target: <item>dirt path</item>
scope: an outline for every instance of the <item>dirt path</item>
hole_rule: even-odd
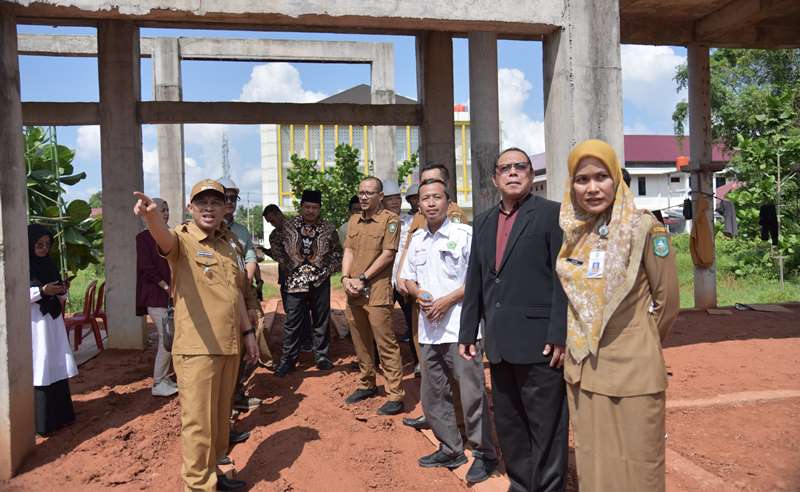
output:
[[[744,312],[727,317],[711,317],[701,312],[682,312],[665,351],[671,377],[669,393],[667,457],[669,491],[725,490],[800,491],[800,322],[800,305],[791,305],[792,314]],[[428,491],[445,492],[466,490],[465,485],[450,471],[419,469],[415,460],[435,448],[422,434],[403,427],[398,417],[379,417],[374,413],[384,398],[376,398],[354,406],[343,405],[343,398],[356,387],[357,372],[350,366],[354,359],[350,340],[335,340],[332,346],[333,371],[321,372],[312,367],[312,354],[301,354],[301,369],[281,379],[260,368],[253,379],[250,394],[264,398],[266,403],[237,422],[237,429],[253,431],[250,440],[230,451],[240,478],[247,480],[255,491]],[[77,417],[76,423],[47,439],[37,438],[36,450],[13,480],[0,483],[0,491],[46,490],[55,486],[62,490],[180,490],[179,406],[176,399],[157,399],[150,395],[153,352],[108,350],[81,367],[81,374],[71,382]],[[408,353],[403,353],[406,361],[407,415],[419,415],[417,381],[412,377]],[[282,314],[278,311],[271,340],[274,353],[278,354]],[[572,476],[568,490],[577,490]],[[396,311],[397,325],[402,316]]]

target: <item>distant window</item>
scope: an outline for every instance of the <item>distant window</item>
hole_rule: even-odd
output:
[[[638,196],[645,196],[646,194],[646,177],[642,176],[641,176],[637,178]]]
[[[718,188],[726,184],[726,180],[727,181],[725,176],[716,176],[715,179],[716,184],[715,187]]]
[[[681,178],[679,177],[671,177],[670,179],[671,183],[679,183],[681,182]]]

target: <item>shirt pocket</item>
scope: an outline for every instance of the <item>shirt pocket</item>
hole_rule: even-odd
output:
[[[194,259],[195,263],[195,266],[199,279],[207,285],[219,285],[223,280],[224,273],[222,266],[216,257],[209,257],[199,256]]]
[[[369,251],[382,251],[383,235],[383,230],[367,230],[360,233],[360,246]]]
[[[460,255],[456,255],[452,250],[441,250],[439,253],[444,275],[445,274],[448,278],[457,278],[459,275],[463,267],[463,260]]]

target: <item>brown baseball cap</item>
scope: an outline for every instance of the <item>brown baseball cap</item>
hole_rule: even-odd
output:
[[[195,184],[192,188],[190,196],[190,203],[198,195],[203,192],[208,191],[214,191],[218,193],[224,197],[224,187],[217,181],[210,179],[204,179]]]

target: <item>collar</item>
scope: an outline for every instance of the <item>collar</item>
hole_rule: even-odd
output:
[[[381,208],[372,215],[373,216],[368,218],[365,216],[365,212],[362,211],[358,220],[358,222],[370,222],[370,221],[374,222],[378,221],[375,219],[381,214],[382,214],[385,209],[381,207]]]
[[[437,234],[448,239],[450,235],[450,229],[451,221],[446,216],[444,221],[437,231],[435,233],[431,233],[426,222],[426,225],[424,229],[426,231],[426,235],[435,237]]]
[[[503,208],[503,204],[502,200],[499,201],[498,208],[501,215],[510,216],[517,212],[533,195],[530,193],[525,197],[515,203],[511,211],[506,212]]]
[[[210,235],[197,226],[194,221],[188,221],[185,226],[185,230],[193,237],[198,241],[202,241],[209,238]],[[223,234],[227,227],[224,222],[218,230],[213,233],[213,239]]]

